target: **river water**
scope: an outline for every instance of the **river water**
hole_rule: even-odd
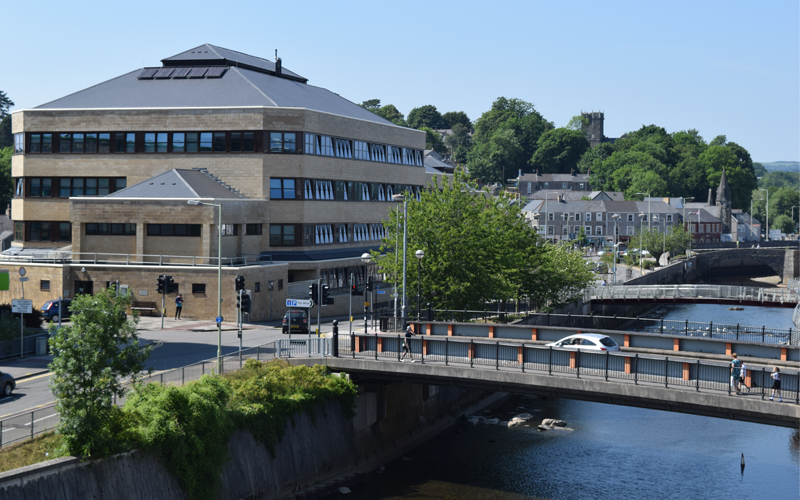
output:
[[[796,432],[785,428],[668,412],[577,401],[516,396],[503,406],[481,414],[505,420],[518,413],[529,412],[536,418],[530,427],[507,428],[496,425],[472,426],[463,422],[385,466],[384,470],[372,472],[345,497],[353,500],[426,499],[496,499],[501,500],[556,499],[746,499],[795,500],[800,498],[800,456]],[[706,305],[676,306],[665,312],[665,318],[701,321],[787,328],[791,326],[791,309],[749,307],[742,311],[729,311],[726,306]],[[570,430],[537,431],[536,426],[544,417],[565,420]],[[743,453],[747,464],[743,472],[739,463]]]

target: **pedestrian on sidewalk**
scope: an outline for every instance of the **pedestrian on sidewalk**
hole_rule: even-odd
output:
[[[777,401],[782,402],[781,390],[781,386],[780,371],[779,367],[775,366],[771,375],[773,379],[772,394],[769,399],[772,401],[777,391],[777,393],[779,400]]]
[[[407,353],[413,364],[415,362],[413,355],[411,351],[411,346],[410,341],[414,334],[411,326],[409,325],[406,329],[405,333],[405,337],[403,345],[403,353],[401,357],[401,362],[403,361]]]
[[[736,394],[740,394],[740,381],[742,361],[738,359],[736,352],[732,354],[733,359],[731,363],[731,386],[734,387]]]
[[[181,319],[181,315],[182,309],[183,299],[181,294],[178,294],[175,300],[176,308],[175,318],[176,320]]]

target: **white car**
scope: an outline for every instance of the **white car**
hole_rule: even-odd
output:
[[[569,336],[556,342],[547,344],[547,346],[573,350],[610,351],[620,351],[619,345],[611,338],[605,335],[599,334],[593,334],[580,334]]]

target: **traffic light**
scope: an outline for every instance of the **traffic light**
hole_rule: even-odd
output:
[[[165,283],[166,283],[164,275],[159,275],[158,279],[157,280],[157,292],[162,295],[165,291]]]
[[[249,294],[241,294],[241,312],[244,314],[250,314],[251,310],[251,298]]]
[[[241,275],[237,275],[235,279],[235,291],[237,292],[245,289],[245,277]]]
[[[373,285],[373,281],[372,276],[368,276],[367,278],[366,285],[366,291],[370,292],[373,291],[374,286]]]
[[[174,283],[173,277],[170,275],[164,275],[164,283],[165,283],[164,287],[166,294],[174,293],[173,292],[177,290],[175,289],[177,288]]]
[[[315,304],[319,303],[318,287],[316,283],[309,285],[309,297],[313,304]]]
[[[326,284],[321,284],[321,305],[333,305],[335,300],[331,297],[329,297],[329,286]]]
[[[363,296],[364,292],[362,290],[358,289],[357,285],[353,284],[351,287],[351,295],[356,296]]]

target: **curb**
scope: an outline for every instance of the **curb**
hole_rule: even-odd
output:
[[[42,370],[35,372],[27,373],[24,375],[19,377],[15,377],[15,382],[20,383],[18,382],[23,381],[45,373],[50,373],[50,370],[44,369],[46,370]]]

